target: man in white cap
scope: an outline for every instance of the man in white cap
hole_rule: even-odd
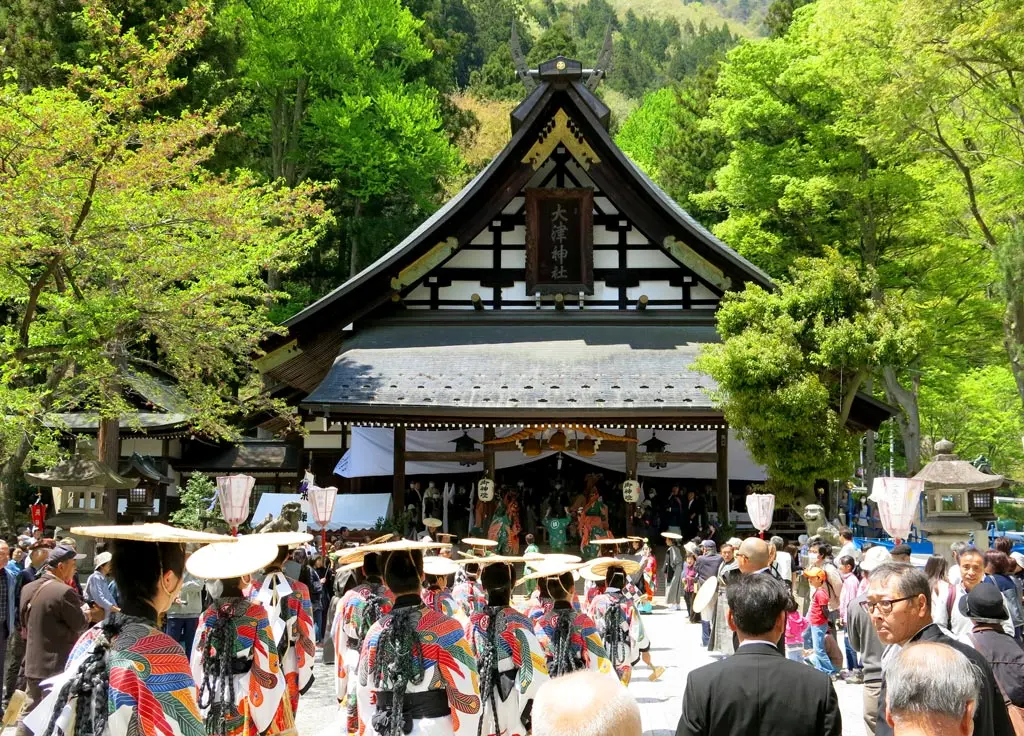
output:
[[[85,590],[85,597],[86,601],[102,608],[104,612],[104,617],[108,617],[112,611],[120,611],[111,593],[109,585],[109,574],[112,557],[110,552],[105,551],[95,555],[94,566],[94,571],[89,577]]]
[[[853,648],[858,654],[863,664],[862,674],[863,680],[863,715],[866,729],[869,735],[874,735],[877,722],[878,701],[882,680],[881,658],[885,647],[880,640],[869,615],[860,604],[866,600],[866,586],[862,585],[860,594],[848,606],[846,614],[846,633]],[[878,566],[891,561],[891,556],[888,550],[881,546],[875,546],[864,552],[860,566],[866,576]]]

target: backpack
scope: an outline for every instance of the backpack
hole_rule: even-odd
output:
[[[840,607],[840,597],[843,586],[843,582],[840,574],[837,568],[831,563],[826,563],[823,569],[826,574],[826,588],[829,594],[828,611],[833,612],[838,611]]]

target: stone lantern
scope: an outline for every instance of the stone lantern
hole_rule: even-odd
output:
[[[936,554],[941,554],[951,561],[950,545],[954,542],[967,540],[969,534],[973,533],[975,546],[983,550],[989,546],[985,522],[994,518],[994,491],[1004,483],[1003,476],[983,473],[967,461],[960,459],[953,451],[953,443],[945,439],[935,444],[936,456],[914,477],[925,482],[924,504],[925,518],[920,527],[934,547]]]

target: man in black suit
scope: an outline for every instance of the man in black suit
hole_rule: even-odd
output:
[[[890,562],[876,567],[871,573],[866,598],[862,605],[870,616],[881,643],[887,646],[882,656],[882,680],[878,701],[878,712],[875,736],[892,736],[894,730],[887,720],[887,664],[904,647],[917,642],[935,642],[945,644],[963,653],[976,667],[981,674],[981,690],[973,716],[974,736],[1011,736],[1013,732],[1009,717],[989,663],[972,647],[946,635],[938,625],[931,621],[931,586],[928,576],[921,570],[904,563]]]
[[[677,736],[841,736],[842,730],[841,715],[836,694],[828,675],[786,658],[774,646],[785,630],[789,597],[778,581],[767,575],[750,574],[742,576],[728,587],[729,626],[738,633],[739,647],[733,656],[697,669],[689,674],[683,700],[683,710],[676,732]]]

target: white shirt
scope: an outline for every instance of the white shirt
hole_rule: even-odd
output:
[[[955,585],[959,585],[962,579],[960,570],[958,566],[955,565],[948,570],[947,578],[951,584]]]
[[[789,552],[777,551],[775,560],[776,570],[781,578],[789,584],[792,580],[792,557]]]
[[[746,646],[744,645],[762,644],[772,647],[774,650],[777,646],[777,643],[766,640],[758,639],[748,639],[739,643],[739,647]]]
[[[854,542],[850,541],[843,545],[839,552],[840,553],[833,558],[837,560],[844,556],[851,556],[855,561],[859,561],[861,555],[860,551],[856,546]]]

